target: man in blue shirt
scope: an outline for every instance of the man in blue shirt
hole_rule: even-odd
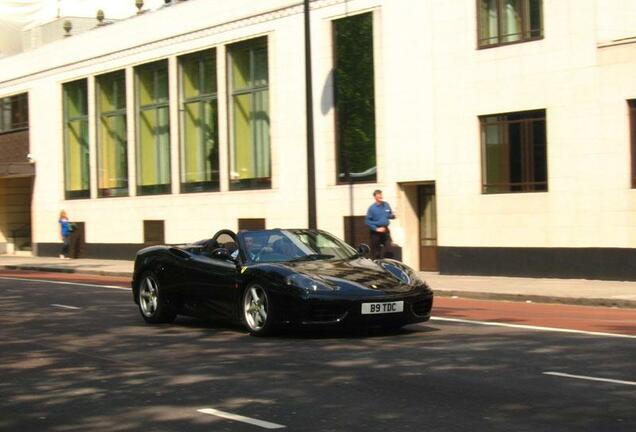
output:
[[[371,244],[371,254],[374,259],[392,256],[389,250],[391,247],[391,240],[389,226],[390,220],[395,218],[390,206],[387,202],[383,201],[382,190],[375,190],[373,194],[375,201],[368,209],[365,221],[370,230]]]

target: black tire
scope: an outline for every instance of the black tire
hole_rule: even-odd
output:
[[[137,292],[137,298],[140,312],[144,320],[148,323],[156,324],[157,323],[171,323],[176,317],[176,313],[170,307],[164,292],[160,285],[159,280],[154,272],[146,272],[141,276]]]
[[[272,304],[271,297],[268,292],[261,284],[255,283],[251,283],[245,290],[241,299],[240,309],[241,313],[241,319],[248,332],[253,336],[265,336],[273,334],[275,330],[275,326],[272,311]]]

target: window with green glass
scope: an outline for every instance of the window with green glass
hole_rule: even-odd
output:
[[[168,63],[166,59],[158,62],[136,67],[137,129],[137,195],[146,195],[170,193],[171,187],[170,164],[170,142],[168,80]]]
[[[97,102],[98,120],[97,131],[98,135],[97,146],[97,171],[98,197],[121,196],[128,195],[127,133],[126,120],[126,104],[125,71],[122,70],[97,77]]]
[[[539,39],[543,38],[542,9],[542,0],[477,0],[479,37],[479,47],[481,48]]]
[[[232,137],[230,152],[231,169],[230,176],[230,189],[238,189],[271,188],[270,134],[268,62],[267,39],[264,37],[231,45],[228,49],[228,56],[230,80]]]
[[[89,162],[88,127],[87,80],[84,79],[68,83],[63,85],[64,127],[64,158],[65,192],[66,199],[86,198],[90,197]]]
[[[182,132],[180,153],[181,167],[181,191],[186,192],[213,191],[219,190],[219,167],[218,122],[216,72],[216,55],[213,49],[180,57],[181,77],[181,126]]]
[[[373,13],[365,13],[336,20],[333,23],[334,51],[334,93],[335,105],[338,183],[349,182],[373,182],[377,179],[376,155],[374,80],[373,27]]]

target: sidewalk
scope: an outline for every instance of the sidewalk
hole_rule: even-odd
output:
[[[70,273],[76,273],[95,274],[109,276],[132,276],[134,265],[134,261],[130,260],[111,260],[89,259],[72,259],[64,260],[54,257],[38,257],[26,256],[0,255],[0,269],[12,269],[27,270],[48,271]]]
[[[573,279],[507,277],[485,276],[466,276],[444,275],[428,272],[419,272],[420,276],[429,283],[437,295],[446,296],[455,296],[469,298],[520,301],[528,301],[540,303],[559,303],[579,305],[602,306],[610,306],[636,308],[636,281],[616,281]]]
[[[454,296],[472,298],[553,303],[561,303],[583,305],[627,307],[636,308],[636,282],[608,281],[573,279],[525,278],[509,277],[467,276],[442,275],[430,272],[420,272],[421,277],[428,282],[438,296]],[[62,260],[58,258],[0,255],[0,269],[12,269],[95,274],[109,276],[132,276],[134,262],[129,260],[110,260],[86,259]]]

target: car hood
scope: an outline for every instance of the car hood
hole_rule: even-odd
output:
[[[284,264],[288,269],[325,282],[330,285],[350,294],[356,292],[363,295],[384,295],[410,292],[417,288],[412,285],[402,282],[395,276],[383,268],[381,264],[366,258],[358,258],[350,260],[328,260],[304,261]]]

